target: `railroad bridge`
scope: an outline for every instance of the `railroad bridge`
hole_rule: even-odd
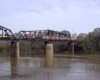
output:
[[[10,57],[20,57],[20,53],[19,46],[20,41],[25,41],[23,40],[30,41],[34,41],[32,42],[38,41],[36,42],[43,41],[45,45],[45,50],[44,48],[45,55],[53,55],[53,42],[61,41],[65,42],[69,42],[68,43],[69,46],[71,43],[72,47],[72,55],[74,55],[74,42],[76,42],[78,41],[74,39],[74,38],[67,34],[62,33],[57,31],[49,30],[40,30],[26,31],[19,31],[16,35],[9,29],[5,27],[1,26],[0,27],[0,40],[11,41],[11,50]]]

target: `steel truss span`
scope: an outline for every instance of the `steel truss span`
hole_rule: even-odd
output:
[[[76,41],[74,38],[67,34],[62,33],[57,31],[51,30],[41,30],[27,31],[20,31],[17,33],[13,34],[13,32],[9,29],[2,26],[0,26],[0,40],[12,40],[10,41],[15,40],[19,40],[17,41],[21,40],[34,41]]]
[[[23,40],[39,40],[39,41],[43,40],[46,41],[44,40],[57,41],[72,41],[75,39],[71,37],[69,37],[71,36],[57,31],[49,30],[37,30],[35,31],[21,31],[20,30],[19,35],[18,37],[17,35],[18,39]]]
[[[0,40],[15,40],[16,38],[11,30],[2,26],[0,26]]]

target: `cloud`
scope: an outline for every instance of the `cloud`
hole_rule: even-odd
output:
[[[100,22],[100,1],[98,0],[8,0],[10,1],[4,0],[0,0],[1,3],[0,4],[1,5],[0,8],[1,13],[0,18],[1,25],[11,28],[14,31],[25,30],[29,30],[46,29],[48,28],[61,31],[62,30],[69,30],[71,33],[72,27],[74,30],[74,32],[78,33],[82,32],[86,32],[86,33],[93,30],[95,27],[99,27],[100,25],[99,20]]]

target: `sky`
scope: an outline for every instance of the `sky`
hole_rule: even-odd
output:
[[[82,33],[86,33],[90,32],[94,30],[94,28],[99,28],[100,26],[100,0],[0,0],[0,25],[6,27],[10,29],[14,32],[18,32],[22,30],[42,30],[49,29],[57,31],[67,30],[71,32],[72,33],[78,33],[76,34]]]

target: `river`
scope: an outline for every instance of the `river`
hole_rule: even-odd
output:
[[[100,80],[100,56],[77,56],[73,57],[69,56],[70,57],[66,56],[62,56],[58,55],[60,56],[38,56],[26,57],[14,58],[4,57],[0,57],[0,80]]]

